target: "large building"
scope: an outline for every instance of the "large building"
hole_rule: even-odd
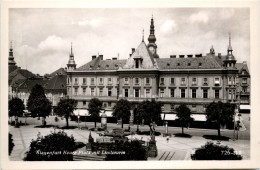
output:
[[[172,55],[167,58],[160,58],[157,52],[157,48],[154,21],[152,17],[150,28],[150,34],[148,38],[148,44],[146,44],[143,37],[139,45],[136,49],[132,48],[132,52],[127,60],[118,60],[118,58],[113,58],[110,60],[103,60],[103,55],[93,56],[91,61],[80,67],[76,68],[76,64],[72,51],[68,62],[67,83],[67,93],[69,97],[78,100],[78,108],[87,109],[90,98],[98,98],[103,102],[104,110],[111,110],[112,108],[119,99],[126,99],[137,104],[144,100],[149,100],[154,99],[163,103],[163,113],[174,113],[177,106],[183,103],[187,104],[193,113],[204,113],[206,105],[213,101],[217,101],[249,104],[250,98],[250,89],[245,87],[249,87],[250,81],[250,76],[246,63],[236,63],[236,61],[231,44],[231,35],[229,35],[229,41],[226,55],[215,54],[213,46],[205,56],[201,54],[195,55]],[[238,89],[242,89],[241,93]]]

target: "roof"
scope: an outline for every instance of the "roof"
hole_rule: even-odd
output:
[[[222,64],[221,66],[219,62],[217,62],[213,56],[201,56],[203,57],[183,58],[160,58],[156,59],[159,69],[159,70],[176,69],[217,69],[222,68]]]
[[[8,65],[9,74],[14,71],[18,68],[16,65]]]
[[[29,79],[27,80],[18,88],[21,92],[21,90],[24,91],[28,91],[30,92],[33,87],[37,84],[41,85],[41,86],[45,89],[48,84],[48,80],[44,79]]]
[[[76,69],[75,70],[75,71],[92,70],[117,70],[118,68],[123,66],[124,64],[125,66],[126,60],[101,60],[101,57],[97,57],[86,64]]]
[[[47,84],[48,83],[46,87],[45,86],[46,91],[66,91],[66,83],[67,75],[56,75],[53,77],[49,80],[48,80]]]
[[[66,75],[66,70],[63,68],[59,68],[59,69],[51,73],[50,76],[53,77],[58,74],[62,75]]]
[[[236,63],[236,67],[239,71],[240,73],[242,70],[246,70],[249,74],[249,70],[248,67],[246,63]]]

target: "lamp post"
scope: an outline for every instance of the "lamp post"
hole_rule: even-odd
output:
[[[77,115],[78,121],[78,130],[79,128],[79,117],[80,119],[79,113],[79,109],[78,111],[78,117]]]

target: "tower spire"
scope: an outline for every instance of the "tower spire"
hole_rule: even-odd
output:
[[[232,54],[232,53],[233,49],[232,51],[231,40],[231,33],[229,31],[229,41],[228,50],[228,54]]]
[[[150,34],[148,38],[148,47],[150,51],[154,57],[155,58],[159,58],[159,56],[157,54],[157,46],[155,42],[156,42],[155,31],[154,22],[153,15],[152,15],[150,27]]]
[[[10,43],[9,55],[8,60],[8,64],[11,65],[16,65],[16,61],[15,63],[13,55],[12,40]]]
[[[143,28],[142,35],[142,42],[144,42],[144,30]]]
[[[71,56],[73,56],[72,43],[71,41]]]

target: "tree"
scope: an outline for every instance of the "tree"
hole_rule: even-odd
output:
[[[95,123],[95,129],[96,127],[96,123],[100,113],[100,111],[102,107],[102,103],[99,99],[95,98],[91,99],[88,106],[88,110],[90,115],[93,119]]]
[[[130,112],[131,108],[131,104],[128,100],[122,99],[120,99],[116,104],[113,109],[113,113],[112,113],[114,117],[118,118],[116,119],[121,119],[122,121],[122,127],[123,129],[123,124],[126,119],[129,119],[131,113]]]
[[[192,118],[191,117],[191,112],[189,108],[184,104],[181,104],[180,106],[176,108],[176,110],[177,114],[175,115],[179,118],[177,120],[181,123],[182,129],[182,134],[184,134],[184,127],[187,127],[188,126],[188,122],[189,123],[194,119]]]
[[[220,102],[213,102],[208,105],[206,109],[206,117],[208,122],[216,122],[217,126],[218,133],[218,137],[220,137],[221,136],[220,131],[220,126],[225,124],[230,121],[232,121],[234,116],[235,106],[234,104],[227,103],[223,103],[219,101]]]
[[[28,109],[31,113],[33,117],[39,116],[37,117],[42,117],[42,123],[45,127],[46,123],[45,118],[50,114],[51,110],[51,103],[46,97],[44,93],[44,91],[43,87],[37,84],[32,88],[32,89],[29,97],[27,105]]]
[[[46,98],[43,87],[41,85],[37,84],[31,89],[31,91],[30,96],[29,96],[27,105],[28,109],[31,113],[33,117],[36,117],[38,113],[35,111],[35,107],[38,107],[36,106],[35,105],[35,100],[41,98]]]
[[[212,142],[208,142],[204,145],[200,147],[202,148],[197,149],[194,154],[191,155],[191,159],[194,160],[242,160],[242,156],[237,154],[234,150],[233,148],[229,148],[228,146],[218,145],[220,144],[215,144]]]
[[[116,144],[116,148],[112,145],[110,146],[109,151],[116,152],[120,153],[123,152],[122,154],[107,154],[105,160],[113,161],[124,160],[147,160],[147,150],[142,146],[141,142],[137,140],[132,140],[134,141],[120,141]]]
[[[148,101],[144,101],[138,105],[136,112],[139,118],[140,119],[144,120],[144,123],[148,125],[149,125],[150,129],[151,132],[155,131],[153,130],[151,124],[154,123],[158,123],[161,119],[161,105],[160,103],[155,101],[155,100],[150,101],[146,100]]]
[[[54,108],[54,113],[55,113],[60,116],[64,116],[66,120],[66,124],[67,128],[69,126],[69,122],[68,120],[69,118],[72,114],[75,108],[76,104],[76,100],[72,99],[63,99],[58,103],[57,107]]]
[[[36,140],[32,140],[29,151],[26,153],[26,157],[23,159],[26,161],[72,161],[73,157],[72,152],[75,150],[76,146],[75,140],[73,136],[67,136],[67,134],[63,131],[55,132],[55,131],[50,134],[46,136],[43,137],[39,136]]]
[[[23,112],[25,108],[24,104],[22,100],[18,98],[14,98],[10,100],[9,101],[9,117],[14,116],[15,116],[15,126],[18,127],[18,117],[23,115]]]

